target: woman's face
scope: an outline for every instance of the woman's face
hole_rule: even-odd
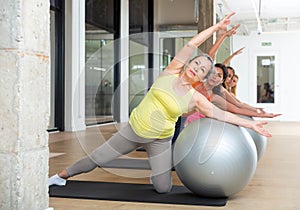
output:
[[[238,79],[236,76],[233,76],[230,82],[230,87],[235,87],[237,85]]]
[[[221,68],[217,67],[215,67],[215,72],[210,74],[207,80],[207,83],[212,86],[215,87],[217,86],[223,82],[223,76],[224,78],[223,71]]]
[[[225,82],[227,85],[230,85],[230,83],[233,77],[233,70],[229,68],[228,69],[228,75]]]
[[[188,76],[194,79],[195,82],[199,81],[204,80],[206,76],[210,70],[212,66],[212,64],[208,59],[208,58],[204,56],[200,56],[191,61],[187,67],[185,71]]]

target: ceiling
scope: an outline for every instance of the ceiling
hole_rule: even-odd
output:
[[[239,0],[241,1],[233,0],[215,0],[216,13],[221,17],[233,11],[236,13],[232,19],[232,24],[242,23],[240,28],[238,32],[246,35],[253,31],[264,33],[268,33],[290,31],[300,31],[300,0]]]
[[[219,18],[233,11],[237,13],[232,17],[232,24],[234,25],[240,22],[241,26],[238,31],[239,34],[246,35],[253,31],[255,32],[259,31],[263,33],[269,33],[293,31],[300,31],[300,0],[214,0],[215,10]],[[166,27],[170,30],[178,28],[179,25],[181,29],[191,27],[197,27],[197,23],[195,23],[195,6],[198,0],[156,0],[157,10],[156,22],[161,27]]]

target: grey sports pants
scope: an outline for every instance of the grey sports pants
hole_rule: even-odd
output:
[[[82,173],[88,172],[122,155],[124,155],[134,150],[139,147],[143,146],[147,152],[152,172],[151,178],[153,185],[157,192],[161,193],[165,193],[170,191],[172,186],[172,179],[171,175],[172,169],[172,160],[171,137],[163,139],[148,139],[140,137],[133,131],[131,127],[128,122],[128,124],[103,144],[97,148],[90,154],[82,158],[66,169],[69,175],[72,176]]]

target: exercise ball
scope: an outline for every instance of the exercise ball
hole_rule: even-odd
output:
[[[267,138],[264,136],[259,134],[253,130],[248,128],[245,128],[252,138],[255,144],[257,152],[257,161],[259,161],[263,155],[266,149],[267,145]],[[237,115],[240,117],[249,120],[254,120],[253,117],[251,117],[243,115]]]
[[[196,120],[189,124],[183,129],[174,145],[173,154],[173,164],[177,174],[182,183],[191,191],[201,196],[212,197],[228,197],[241,191],[249,182],[252,178],[255,172],[257,164],[257,158],[256,149],[253,141],[248,133],[244,134],[238,126],[208,118],[205,118]]]

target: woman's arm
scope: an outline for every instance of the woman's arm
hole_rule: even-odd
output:
[[[267,137],[271,137],[271,135],[268,131],[263,128],[263,125],[267,124],[267,122],[252,121],[241,118],[231,113],[220,109],[211,103],[201,94],[197,92],[194,92],[193,97],[193,99],[190,105],[190,108],[195,110],[203,114],[208,117],[212,118],[229,123],[248,128],[252,129],[258,133]]]
[[[208,55],[210,55],[211,56],[213,60],[215,60],[217,53],[217,52],[222,44],[226,38],[231,36],[235,34],[236,34],[236,30],[239,28],[240,24],[239,24],[235,26],[231,29],[227,31],[225,31],[225,33],[219,36],[219,37],[214,44],[210,49],[208,53]]]
[[[188,61],[192,55],[195,49],[198,47],[210,37],[214,34],[213,33],[219,30],[225,29],[230,23],[230,19],[235,13],[233,12],[225,17],[219,22],[212,26],[204,30],[193,37],[176,55],[166,68],[165,71],[169,72],[170,73],[176,74],[180,73],[180,72],[184,66]]]
[[[214,95],[212,98],[211,102],[215,105],[221,109],[235,114],[239,114],[253,117],[272,118],[276,117],[282,115],[280,114],[275,114],[271,113],[263,112],[252,111],[248,109],[240,108],[226,101],[225,99],[218,95]]]
[[[260,113],[260,112],[264,112],[263,111],[261,108],[257,108],[245,103],[240,101],[230,93],[223,87],[220,88],[222,88],[221,92],[222,90],[223,97],[226,101],[240,108],[244,108],[252,111]]]
[[[242,50],[246,47],[244,47],[240,48],[240,49],[236,51],[227,58],[224,60],[222,64],[227,65],[228,65],[233,58],[234,57],[237,55],[242,53]]]

